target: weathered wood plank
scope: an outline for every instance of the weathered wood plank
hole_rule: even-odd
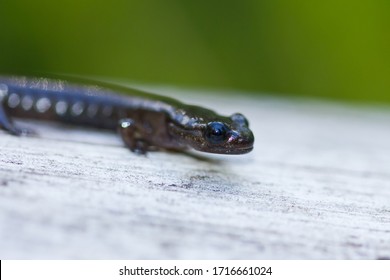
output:
[[[117,136],[105,132],[76,130],[54,125],[29,124],[39,130],[40,138],[17,138],[0,132],[0,258],[86,258],[99,259],[120,258],[127,259],[202,258],[341,259],[373,259],[390,257],[390,112],[367,109],[356,109],[310,102],[285,101],[268,98],[254,99],[247,97],[225,97],[220,112],[229,114],[238,111],[247,115],[255,132],[256,144],[254,152],[245,156],[207,156],[208,160],[200,160],[183,154],[151,153],[147,157],[135,156],[125,149]],[[219,95],[210,95],[194,101],[209,107],[213,104],[222,105]],[[191,100],[190,95],[183,95],[180,99]]]

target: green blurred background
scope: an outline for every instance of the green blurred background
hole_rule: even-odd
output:
[[[16,1],[0,0],[0,72],[17,74],[42,73],[60,73],[126,79],[142,83],[177,85],[187,87],[229,89],[278,94],[327,98],[351,101],[385,103],[390,101],[390,1],[370,1],[348,0],[341,1],[241,0],[234,1],[198,0],[113,0],[109,1],[93,0],[26,0]]]

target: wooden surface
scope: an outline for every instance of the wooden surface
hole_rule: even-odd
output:
[[[0,132],[0,259],[28,258],[127,259],[226,259],[377,259],[390,258],[390,111],[364,108],[348,108],[338,105],[311,102],[278,100],[267,98],[253,99],[246,97],[222,97],[212,93],[194,100],[194,93],[187,93],[179,99],[211,107],[215,104],[218,112],[229,114],[239,111],[248,116],[256,138],[255,149],[251,154],[240,156],[223,156],[205,155],[203,159],[186,155],[160,152],[152,153],[146,157],[134,155],[124,148],[117,135],[99,131],[83,130],[48,124],[26,124],[37,129],[40,136],[35,138],[18,138]]]

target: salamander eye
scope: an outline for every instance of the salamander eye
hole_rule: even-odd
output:
[[[210,143],[215,144],[219,144],[223,142],[227,139],[227,134],[228,128],[223,123],[219,122],[209,122],[207,126],[205,133],[205,137]]]
[[[231,117],[232,121],[248,127],[249,126],[249,122],[248,121],[242,114],[238,113],[231,115]]]

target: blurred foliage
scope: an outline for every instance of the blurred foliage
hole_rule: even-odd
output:
[[[248,90],[258,92],[262,91],[295,95],[314,96],[366,102],[390,102],[390,1],[384,0],[363,1],[355,0],[334,1],[244,0],[186,0],[113,0],[109,1],[95,0],[18,0],[0,0],[0,73],[66,73],[78,75],[103,76],[128,79],[140,82]]]

